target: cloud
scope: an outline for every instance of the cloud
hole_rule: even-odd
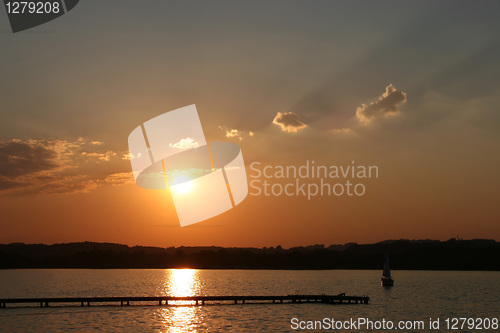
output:
[[[122,154],[122,160],[130,160],[132,157],[132,153],[131,155],[128,151],[127,153]]]
[[[338,128],[330,130],[335,133],[353,133],[353,130],[350,128]]]
[[[242,140],[246,137],[252,137],[255,135],[254,132],[250,131],[244,131],[236,129],[230,129],[226,127],[220,126],[219,125],[219,129],[223,130],[225,132],[225,136],[228,138],[239,138],[237,139]]]
[[[284,113],[278,112],[273,120],[273,124],[275,124],[281,127],[282,131],[290,133],[297,133],[298,131],[307,127],[307,125],[301,122],[298,115],[292,112],[288,112]]]
[[[232,129],[230,130],[226,130],[226,137],[230,138],[235,137],[240,138],[238,139],[242,140],[242,135],[244,134],[236,129]]]
[[[0,176],[0,197],[5,195],[14,196],[26,196],[64,194],[87,193],[98,187],[100,180],[93,179],[88,175],[64,175],[60,173],[52,173],[42,172],[39,173],[17,177],[13,181]]]
[[[107,176],[104,180],[104,182],[110,184],[114,186],[124,185],[133,184],[135,183],[133,174],[130,172],[123,172],[119,173],[115,173]]]
[[[407,96],[405,92],[398,90],[391,84],[386,87],[386,91],[379,97],[377,101],[373,102],[368,105],[363,104],[362,106],[357,108],[356,112],[356,116],[362,123],[367,123],[376,118],[381,117],[385,117],[394,115],[399,113],[400,111],[398,107],[407,101]]]
[[[184,139],[182,139],[178,142],[173,144],[171,142],[169,145],[170,147],[180,149],[196,148],[199,147],[199,143],[194,141],[194,139],[188,137]]]
[[[24,186],[24,184],[10,180],[9,179],[4,177],[0,177],[0,191],[12,189]]]
[[[49,170],[56,169],[59,165],[57,160],[58,154],[57,150],[55,148],[56,145],[45,141],[38,141],[32,140],[28,141],[14,140],[4,142],[0,142],[0,176],[9,178],[32,174],[44,170]]]
[[[100,161],[104,161],[108,162],[114,157],[118,154],[112,151],[108,151],[104,153],[88,152],[82,152],[81,154],[85,157],[90,158],[94,158]]]
[[[127,183],[119,178],[119,173],[113,172],[106,173],[108,168],[116,168],[116,163],[124,163],[121,158],[126,152],[115,152],[106,148],[104,144],[99,141],[87,141],[83,138],[79,138],[75,141],[61,140],[23,140],[15,139],[8,141],[0,141],[0,196],[9,195],[39,195],[58,194],[87,193],[101,185],[110,184],[115,185]],[[103,163],[108,166],[103,168]]]

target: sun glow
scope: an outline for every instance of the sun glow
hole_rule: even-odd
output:
[[[185,176],[181,176],[176,178],[174,181],[176,185],[169,186],[172,188],[171,189],[180,194],[184,194],[189,193],[192,187],[192,183],[191,179]]]

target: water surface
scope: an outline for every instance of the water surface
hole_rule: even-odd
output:
[[[150,296],[224,295],[338,294],[344,292],[348,295],[368,295],[371,303],[366,305],[290,304],[247,304],[243,305],[167,306],[150,305],[125,307],[115,306],[92,307],[88,308],[60,306],[46,308],[30,307],[0,309],[0,332],[204,332],[208,331],[249,332],[292,332],[290,319],[297,318],[304,320],[321,320],[326,317],[341,320],[364,317],[374,320],[427,320],[431,318],[464,317],[500,317],[500,272],[410,271],[395,271],[395,286],[391,288],[380,287],[380,271],[329,270],[322,271],[229,270],[66,270],[45,269],[41,270],[0,270],[0,298],[43,297]],[[414,332],[426,332],[431,330],[425,329]]]

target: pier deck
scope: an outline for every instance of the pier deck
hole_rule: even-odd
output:
[[[42,307],[48,307],[52,304],[80,306],[103,305],[113,305],[128,306],[134,303],[138,305],[154,304],[161,305],[194,305],[217,304],[233,304],[262,303],[266,302],[273,303],[316,303],[339,304],[368,304],[369,297],[365,296],[345,296],[345,294],[337,295],[295,295],[273,296],[187,296],[180,297],[172,296],[142,297],[66,297],[44,298],[14,298],[0,299],[0,308],[7,308],[7,304],[25,305],[32,304]]]

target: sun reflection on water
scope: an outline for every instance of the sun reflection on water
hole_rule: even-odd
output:
[[[170,269],[170,275],[169,280],[167,286],[167,294],[170,296],[190,296],[195,295],[199,288],[199,281],[197,275],[197,270],[193,269]]]
[[[197,332],[196,325],[202,321],[202,315],[195,303],[190,301],[178,301],[174,302],[170,301],[168,306],[160,309],[160,314],[164,329],[160,332],[171,333]],[[198,275],[198,271],[194,269],[172,269],[166,271],[166,277],[162,294],[169,296],[188,296],[199,295],[200,287],[200,281]]]

